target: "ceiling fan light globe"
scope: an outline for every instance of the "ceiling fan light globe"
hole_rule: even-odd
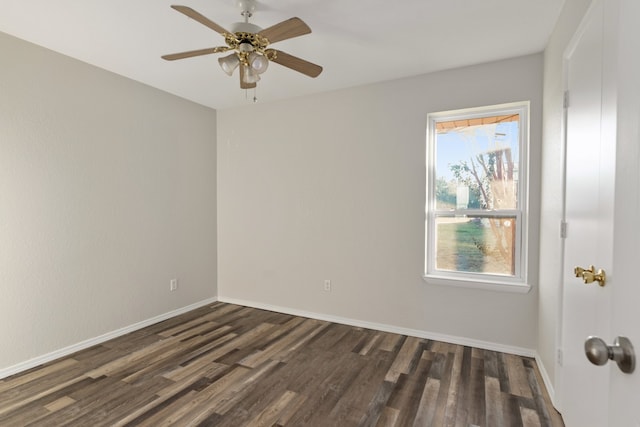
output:
[[[238,46],[238,50],[241,52],[253,52],[254,50],[254,46],[250,43],[246,42],[243,42]]]
[[[260,79],[260,77],[256,71],[250,67],[246,67],[244,68],[243,81],[246,83],[250,84],[258,82]]]
[[[269,61],[266,56],[255,53],[252,53],[249,57],[249,62],[252,69],[259,74],[263,73],[268,69]]]
[[[222,69],[227,75],[232,76],[233,72],[239,65],[239,57],[234,53],[227,56],[219,58],[218,61]]]

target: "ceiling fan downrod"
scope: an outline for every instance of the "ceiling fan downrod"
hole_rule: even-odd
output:
[[[249,18],[252,17],[253,13],[254,12],[256,8],[256,4],[254,0],[239,0],[236,2],[238,7],[241,11],[241,16],[243,16],[245,20],[245,23],[248,23]]]

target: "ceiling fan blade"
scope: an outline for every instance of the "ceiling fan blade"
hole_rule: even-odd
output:
[[[243,77],[245,74],[245,68],[246,66],[241,63],[239,68],[240,84],[240,88],[243,89],[249,89],[257,87],[257,83],[249,83],[245,82]]]
[[[230,50],[230,48],[225,46],[218,47],[210,48],[196,50],[177,53],[165,55],[162,56],[163,59],[171,61],[174,60],[181,59],[198,56],[218,53],[223,52]]]
[[[272,49],[267,50],[275,53],[276,57],[272,61],[313,78],[317,77],[324,69],[320,66],[278,50]]]
[[[299,18],[293,17],[260,31],[258,34],[266,38],[270,43],[274,43],[280,41],[292,38],[311,33],[310,27]]]
[[[206,26],[222,35],[231,33],[219,25],[210,20],[198,12],[186,6],[176,5],[171,5],[171,9],[172,8]]]

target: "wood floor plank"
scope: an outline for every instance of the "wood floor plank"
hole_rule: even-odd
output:
[[[307,404],[303,407],[292,417],[291,422],[294,425],[322,425],[322,423],[336,423],[331,418],[331,412],[345,392],[351,385],[365,365],[364,361],[357,355],[350,352],[340,355],[339,362],[334,365],[332,370],[326,378],[317,378],[321,381],[316,382],[313,386],[309,385],[301,389],[300,393],[304,394],[307,398]]]
[[[442,353],[432,353],[433,362],[431,369],[429,373],[429,377],[440,380],[443,378],[445,372],[447,360],[447,355]]]
[[[332,323],[320,333],[313,337],[308,343],[309,347],[314,348],[321,350],[330,350],[345,334],[349,332],[349,327],[345,327],[345,325],[337,324]]]
[[[20,387],[39,379],[63,370],[66,370],[72,366],[78,364],[78,361],[72,358],[68,358],[66,359],[62,359],[37,369],[33,369],[18,376],[12,381],[3,381],[0,385],[0,400],[4,401],[6,398],[6,391],[14,392]]]
[[[228,353],[236,350],[238,346],[234,340],[239,337],[235,332],[224,333],[220,337],[216,332],[212,332],[210,339],[207,343],[195,348],[190,347],[189,350],[179,364],[182,366],[186,366],[202,359],[214,361],[227,355]]]
[[[487,377],[498,378],[500,377],[498,366],[498,356],[496,352],[490,351],[485,351],[483,355],[485,374]]]
[[[114,393],[108,398],[94,406],[95,400],[90,403],[84,402],[78,402],[65,408],[65,410],[77,406],[83,409],[75,414],[72,425],[87,426],[102,425],[111,425],[118,419],[139,407],[147,404],[155,399],[154,395],[150,393],[160,385],[152,383],[155,382],[164,383],[160,377],[151,381],[145,383],[142,389],[138,386],[125,386],[121,393]],[[65,425],[63,422],[56,425]]]
[[[502,397],[501,399],[500,383],[498,378],[487,376],[485,380],[485,394],[486,398],[485,401],[486,423],[483,425],[495,427],[506,427],[503,418]]]
[[[541,427],[540,419],[536,411],[528,408],[521,407],[520,409],[522,421],[524,427]]]
[[[251,386],[262,378],[266,377],[270,371],[274,370],[278,367],[279,362],[274,360],[264,361],[263,365],[249,371],[245,377],[231,385],[227,390],[216,399],[216,402],[209,406],[210,409],[221,415],[225,414],[235,405],[240,401],[244,401],[246,396],[251,390]]]
[[[396,387],[388,402],[388,406],[395,408],[400,410],[398,416],[397,422],[403,426],[409,426],[413,424],[420,406],[422,394],[424,390],[424,386],[427,380],[432,361],[426,358],[420,358],[419,362],[416,367],[405,374],[401,375],[396,383]]]
[[[500,390],[505,393],[511,393],[511,388],[508,373],[508,368],[506,354],[502,353],[496,353],[497,367],[497,377],[500,382]]]
[[[360,419],[356,425],[361,426],[370,426],[377,425],[382,421],[380,421],[384,416],[384,412],[389,409],[386,405],[396,385],[395,383],[384,381],[377,389],[374,396],[369,402],[365,412],[361,414]],[[397,418],[397,410],[393,409],[396,414],[395,419]]]
[[[51,412],[55,412],[72,404],[76,402],[77,401],[68,396],[64,396],[60,398],[49,404],[44,406],[47,410]]]
[[[152,427],[156,426],[187,425],[196,418],[200,417],[207,418],[203,415],[213,413],[207,408],[216,402],[219,396],[222,395],[237,382],[242,380],[251,370],[243,367],[237,367],[199,392],[193,390],[174,402],[139,425]]]
[[[472,349],[469,347],[461,347],[462,356],[458,382],[457,391],[455,407],[455,415],[449,419],[448,425],[453,425],[457,427],[464,427],[468,426],[469,411],[470,407],[469,402],[472,402],[470,398],[471,365],[472,363]],[[453,416],[453,408],[451,412]]]
[[[30,395],[26,395],[26,394],[19,399],[12,402],[3,402],[3,406],[0,409],[0,417],[9,413],[20,409],[30,403],[44,398],[60,390],[82,381],[84,379],[82,376],[78,376],[50,388],[48,388],[36,394]]]
[[[414,363],[421,354],[418,352],[421,341],[419,338],[412,337],[408,337],[405,341],[387,375],[384,381],[396,382],[401,374],[408,374],[411,364]]]
[[[121,416],[113,423],[112,427],[120,427],[130,425],[139,425],[139,423],[157,413],[160,408],[164,407],[166,402],[173,402],[177,400],[173,397],[181,397],[183,395],[169,394],[155,397],[144,405],[141,405],[133,409],[128,413]],[[188,390],[187,393],[194,393],[194,390]],[[184,391],[184,388],[180,389]]]
[[[295,392],[288,390],[285,383],[278,381],[279,374],[285,370],[282,363],[278,363],[275,367],[265,374],[262,379],[249,385],[245,393],[237,399],[231,399],[227,400],[228,407],[218,420],[216,427],[234,427],[237,425],[244,425],[254,420],[261,414],[268,412],[270,408],[287,392],[292,393],[294,396],[290,402],[291,405],[297,405],[304,401],[305,397]],[[282,416],[286,416],[285,412],[279,412],[278,420]],[[290,411],[292,409],[288,405],[284,410]],[[216,415],[223,411],[216,411]],[[280,422],[277,420],[272,423]]]
[[[272,426],[278,427],[282,427],[290,425],[290,420],[294,415],[302,406],[306,402],[306,397],[301,395],[296,394],[294,399],[281,411],[278,420]]]
[[[175,383],[182,382],[194,382],[198,379],[204,377],[210,377],[216,373],[227,369],[228,365],[221,363],[216,363],[200,359],[195,362],[185,366],[179,365],[174,369],[173,369],[161,375]]]
[[[22,406],[19,412],[13,412],[2,417],[0,424],[4,427],[23,427],[34,421],[39,420],[53,413],[37,402],[32,402],[32,403]]]
[[[449,374],[449,384],[445,407],[444,422],[444,426],[454,426],[455,424],[458,402],[458,396],[462,389],[462,370],[464,359],[464,347],[456,345],[453,360]]]
[[[346,425],[357,425],[360,421],[362,414],[368,410],[369,403],[373,401],[379,386],[384,380],[384,378],[393,360],[392,355],[386,352],[372,360],[365,358],[358,358],[363,365],[362,369],[354,380],[343,393],[341,397],[330,413],[330,418],[336,422]]]
[[[430,426],[434,425],[434,418],[436,410],[436,404],[440,386],[440,380],[433,378],[427,378],[422,394],[417,413],[413,425],[415,427]]]
[[[190,411],[196,403],[196,400],[199,395],[195,390],[189,390],[186,394],[182,394],[176,399],[169,399],[164,401],[162,406],[155,406],[150,410],[125,425],[128,426],[153,427],[163,425],[167,425],[176,424],[180,416]]]
[[[502,393],[502,404],[504,421],[506,426],[513,427],[523,427],[523,423],[521,414],[520,410],[521,408],[518,396],[511,394],[506,393]]]
[[[198,317],[189,321],[175,326],[167,329],[157,334],[162,337],[167,337],[181,333],[194,327],[202,326],[200,325],[209,323],[201,317]]]
[[[260,350],[249,356],[242,359],[238,364],[253,368],[263,363],[269,359],[273,359],[280,360],[286,357],[289,353],[294,351],[312,338],[327,326],[327,325],[315,320],[307,319],[289,331],[286,336],[279,340],[272,343],[264,349]]]
[[[380,333],[376,333],[371,336],[370,335],[364,343],[364,344],[358,351],[359,355],[365,356],[370,352],[381,338],[381,334]]]
[[[527,398],[533,398],[524,364],[522,358],[515,355],[507,354],[503,356],[506,360],[510,387],[510,393]]]
[[[398,334],[386,333],[382,333],[382,339],[380,344],[378,348],[384,351],[394,351],[395,348],[403,338],[403,336]]]
[[[468,425],[472,425],[479,426],[483,424],[486,417],[485,410],[485,403],[486,399],[485,390],[485,375],[483,353],[478,354],[479,357],[475,357],[476,352],[472,352],[471,367],[469,386],[469,394],[467,399],[469,410],[468,417],[466,421]]]
[[[399,417],[400,411],[395,408],[385,407],[382,415],[376,425],[376,427],[392,427],[399,426],[398,421],[397,421]]]
[[[261,426],[368,427],[372,426],[563,427],[562,419],[552,406],[534,359],[514,355],[339,324],[218,302],[191,311],[0,381],[0,423],[1,427],[48,426],[214,426],[218,427]]]
[[[155,342],[148,346],[133,352],[123,357],[119,358],[86,373],[87,376],[95,379],[103,376],[114,375],[121,371],[129,369],[131,365],[144,359],[156,354],[161,353],[173,347],[177,346],[178,342],[175,338],[169,337],[169,338]]]
[[[83,389],[92,383],[94,380],[88,378],[84,378],[79,381],[75,382],[64,387],[54,389],[50,386],[48,386],[49,393],[40,395],[37,399],[29,401],[26,405],[19,408],[0,417],[0,425],[11,424],[10,420],[19,420],[18,425],[25,425],[25,419],[30,423],[49,416],[53,412],[46,410],[46,406],[65,397],[70,397],[75,392]]]
[[[276,423],[280,418],[281,413],[285,411],[287,406],[297,397],[296,393],[289,391],[285,391],[278,399],[266,408],[247,424],[246,427],[269,427]]]
[[[201,375],[197,377],[193,376],[181,379],[167,385],[156,392],[156,395],[161,398],[175,396],[187,389],[192,389],[198,391],[214,382],[219,378],[229,373],[233,368],[228,366],[212,363],[211,365],[203,364],[202,368]]]

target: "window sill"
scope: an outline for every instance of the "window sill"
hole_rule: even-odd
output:
[[[423,279],[428,285],[449,286],[494,291],[525,294],[531,290],[531,285],[527,284],[510,282],[490,281],[466,280],[456,279],[448,277],[432,275],[424,275]]]

